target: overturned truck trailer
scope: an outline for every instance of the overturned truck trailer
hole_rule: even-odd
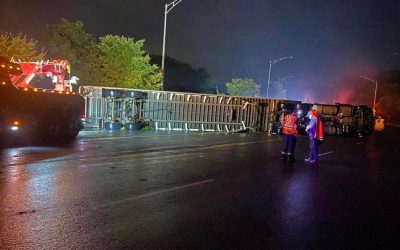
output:
[[[21,143],[40,142],[52,143],[57,142],[67,142],[75,138],[82,128],[81,120],[84,110],[84,99],[74,92],[61,90],[59,91],[35,88],[29,85],[24,87],[19,87],[20,79],[25,79],[27,76],[19,64],[13,63],[6,58],[0,56],[0,147],[16,141]],[[30,79],[37,76],[39,72],[30,72]]]
[[[357,135],[355,136],[369,134],[373,132],[374,118],[373,113],[371,109],[364,105],[360,105],[356,106],[345,104],[339,104],[334,105],[330,105],[316,104],[317,109],[317,113],[319,113],[322,121],[324,125],[324,133],[331,135],[342,135],[340,134]]]
[[[278,108],[275,112],[275,117],[274,122],[275,126],[279,131],[280,126],[279,119],[287,109],[295,109],[299,118],[300,132],[305,134],[305,128],[308,122],[307,114],[313,105],[314,106],[322,121],[325,135],[343,135],[360,136],[369,134],[373,132],[374,120],[374,116],[372,110],[365,105],[354,105],[335,103],[337,104],[318,104],[304,103],[293,101],[283,101],[278,104]]]
[[[213,131],[224,131],[228,132],[245,130],[260,131],[268,131],[269,123],[272,119],[271,115],[281,100],[275,99],[250,98],[246,97],[206,94],[161,91],[98,87],[90,86],[84,86],[80,88],[80,92],[86,101],[86,126],[90,126],[108,129],[135,129],[139,128],[144,124],[148,124],[156,130]]]
[[[300,116],[301,124],[303,128],[307,121],[305,117],[309,109],[313,104],[302,103],[298,101],[284,100],[208,94],[161,91],[98,87],[94,86],[81,86],[80,93],[85,98],[86,108],[86,125],[102,129],[115,130],[123,129],[136,130],[146,124],[157,130],[213,131],[223,131],[230,132],[247,130],[274,133],[280,131],[279,118],[289,106],[293,104]],[[373,122],[372,112],[367,106],[335,105],[328,105],[316,104],[322,119],[327,134],[340,134],[357,132],[366,133],[372,128]]]

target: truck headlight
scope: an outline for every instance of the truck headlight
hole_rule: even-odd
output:
[[[12,122],[12,125],[10,129],[13,131],[17,131],[19,129],[20,123],[20,122],[16,120]]]

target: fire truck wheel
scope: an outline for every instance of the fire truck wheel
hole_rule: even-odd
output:
[[[2,129],[5,125],[5,123],[3,117],[1,109],[0,112],[0,147],[1,149],[4,142],[4,135]]]
[[[40,119],[36,116],[33,114],[28,114],[23,120],[24,129],[26,133],[27,136],[34,137],[38,135],[39,132],[40,134],[40,125],[41,127]]]
[[[81,122],[79,116],[70,116],[67,120],[67,122],[64,129],[64,138],[70,140],[76,138],[78,134],[81,129]]]
[[[1,150],[4,146],[4,140],[5,138],[3,133],[0,128],[0,148]]]
[[[55,118],[49,118],[47,122],[47,134],[50,138],[48,139],[57,139],[59,137],[61,129],[60,124],[60,122]]]

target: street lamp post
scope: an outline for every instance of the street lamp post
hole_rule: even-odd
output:
[[[287,57],[282,57],[269,61],[269,69],[267,85],[267,98],[269,98],[269,91],[270,81],[271,71],[272,65],[273,65],[283,60],[288,59],[292,59],[295,57],[291,56],[285,56]]]
[[[374,98],[373,105],[373,112],[375,115],[376,109],[376,99],[377,95],[378,81],[374,79],[369,78],[361,75],[360,77],[365,79],[366,80],[375,84]]]
[[[165,66],[164,68],[165,60],[165,56],[166,38],[166,34],[167,20],[167,16],[170,11],[183,0],[174,0],[174,1],[168,4],[167,3],[165,4],[164,21],[163,40],[162,57],[161,68],[162,72],[161,89],[162,91],[164,88],[164,76]]]

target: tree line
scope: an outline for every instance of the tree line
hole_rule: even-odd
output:
[[[42,37],[44,48],[38,49],[39,42],[22,34],[13,34],[6,32],[0,32],[0,54],[16,61],[40,61],[46,58],[56,58],[69,60],[74,75],[79,76],[79,85],[86,85],[143,89],[160,89],[162,74],[159,64],[161,57],[156,55],[150,57],[144,50],[144,40],[136,40],[129,37],[113,35],[108,35],[97,38],[86,32],[82,21],[72,22],[62,18],[60,23],[46,25],[42,30]],[[164,76],[164,90],[188,92],[217,93],[223,93],[225,89],[220,91],[217,84],[211,80],[209,75],[204,68],[194,68],[190,65],[167,56],[166,61],[167,69]],[[251,79],[244,79],[236,78],[225,85],[227,94],[240,95],[259,96],[259,86]]]
[[[37,46],[38,42],[21,34],[13,35],[9,33],[0,33],[0,54],[4,55],[17,61],[33,61],[42,60],[46,57],[53,58],[68,59],[74,72],[79,78],[81,83],[86,85],[139,88],[144,89],[157,89],[162,75],[157,65],[150,64],[150,58],[143,49],[144,40],[135,40],[129,37],[110,35],[97,38],[84,31],[82,21],[71,22],[62,18],[60,23],[46,25],[43,29],[43,41],[46,41],[46,49],[37,50]]]
[[[400,70],[395,68],[393,69],[379,74],[375,77],[378,80],[377,105],[376,109],[378,114],[382,114],[389,122],[393,121],[400,122]]]

